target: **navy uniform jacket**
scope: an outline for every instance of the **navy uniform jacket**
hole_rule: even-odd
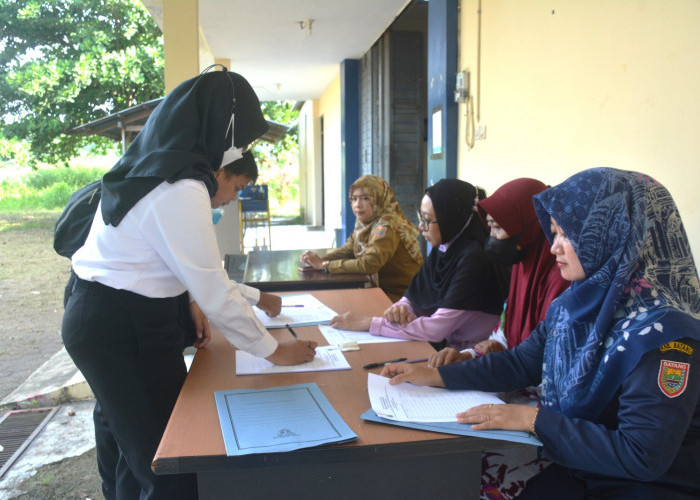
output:
[[[568,417],[552,409],[541,408],[537,417],[535,431],[543,444],[542,456],[570,470],[573,476],[585,482],[588,488],[595,490],[596,484],[610,486],[612,482],[642,481],[700,497],[700,409],[698,405],[700,390],[700,341],[682,339],[646,353],[618,389],[614,398],[600,416],[594,421]],[[542,361],[546,333],[542,322],[531,336],[514,349],[457,364],[440,367],[439,371],[448,389],[469,389],[493,392],[509,391],[540,384]],[[671,397],[665,393],[660,375],[661,366],[673,366],[667,362],[688,363],[683,393]]]

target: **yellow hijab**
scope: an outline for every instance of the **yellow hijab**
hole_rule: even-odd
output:
[[[422,258],[417,240],[419,230],[407,219],[395,198],[393,191],[383,178],[373,175],[364,175],[357,179],[349,188],[350,194],[357,189],[361,189],[371,200],[373,211],[373,217],[366,225],[357,220],[354,228],[355,236],[355,246],[354,251],[356,256],[362,254],[374,232],[374,228],[380,225],[385,225],[390,227],[399,234],[400,241],[414,261],[421,262]]]

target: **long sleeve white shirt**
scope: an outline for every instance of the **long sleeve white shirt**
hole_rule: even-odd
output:
[[[72,263],[75,273],[82,279],[99,282],[113,288],[126,290],[153,298],[175,297],[187,290],[206,315],[212,325],[219,329],[231,344],[256,356],[267,357],[276,350],[278,343],[260,323],[251,307],[258,302],[261,293],[256,289],[231,281],[222,266],[211,216],[211,201],[207,190],[202,182],[188,179],[173,183],[163,182],[138,202],[127,214],[117,227],[104,225],[99,206],[86,242],[73,256]]]

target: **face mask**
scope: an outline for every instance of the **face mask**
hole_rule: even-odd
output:
[[[233,113],[227,129],[226,136],[230,130],[232,136],[231,143],[231,147],[224,152],[222,160],[221,166],[227,165],[242,158],[242,148],[236,148],[233,144],[233,133],[234,115]]]
[[[487,256],[493,263],[503,265],[512,265],[521,262],[525,256],[526,252],[522,249],[516,249],[520,238],[520,234],[506,239],[499,239],[492,237],[488,239],[484,247],[484,250]]]
[[[222,160],[221,167],[229,164],[242,158],[243,157],[241,151],[242,148],[238,148],[232,147],[224,152]]]

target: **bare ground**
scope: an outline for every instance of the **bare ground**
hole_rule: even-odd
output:
[[[30,375],[62,347],[60,331],[63,309],[63,290],[70,268],[69,260],[56,254],[52,246],[54,222],[59,213],[43,213],[34,215],[0,215],[0,399],[4,398],[21,384]],[[42,467],[34,476],[23,483],[21,489],[26,492],[17,498],[25,500],[54,499],[103,499],[95,458],[95,450],[82,455]]]

